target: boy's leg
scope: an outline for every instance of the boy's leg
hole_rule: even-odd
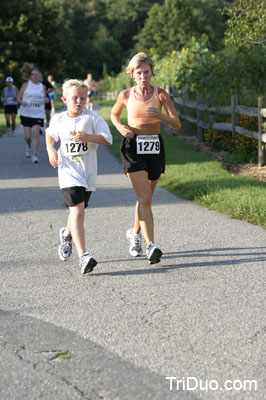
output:
[[[70,225],[71,221],[71,217],[70,212],[68,217],[67,224],[67,225],[65,229],[64,234],[66,237],[70,237],[72,236],[71,233],[71,227]]]
[[[68,222],[65,234],[65,236],[72,236],[74,242],[79,255],[80,255],[85,252],[85,239],[84,222],[85,210],[84,206],[84,202],[83,202],[73,206],[69,207],[70,213],[68,218]]]
[[[85,250],[85,235],[84,226],[85,206],[83,202],[69,208],[70,210],[70,224],[71,234],[75,244],[77,250],[79,255],[79,261],[81,269],[81,273],[84,274],[91,272],[96,265],[97,265],[97,261],[92,257]]]

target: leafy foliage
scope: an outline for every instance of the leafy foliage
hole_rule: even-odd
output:
[[[51,69],[60,71],[64,69],[65,63],[64,55],[65,47],[60,33],[61,27],[57,20],[57,13],[53,9],[44,6],[40,0],[32,1],[22,0],[18,2],[14,0],[7,2],[0,2],[0,41],[1,51],[0,60],[2,66],[0,70],[0,79],[3,80],[5,76],[10,75],[15,79],[16,83],[21,82],[22,78],[20,69],[24,61],[32,62],[40,68],[44,75],[50,73]],[[54,54],[58,55],[55,58]]]
[[[173,50],[179,50],[190,41],[191,36],[199,39],[203,33],[208,36],[212,48],[215,49],[221,48],[224,30],[224,24],[222,16],[217,9],[217,1],[195,0],[165,0],[163,4],[155,3],[148,13],[148,17],[142,30],[136,37],[137,41],[136,49],[139,51],[144,51],[148,52],[151,48],[156,49],[156,53],[160,56],[164,56]]]
[[[264,50],[259,47],[247,48],[242,46],[238,47],[227,47],[220,51],[213,53],[208,47],[206,41],[197,42],[194,39],[189,46],[184,48],[178,52],[174,51],[168,56],[161,59],[155,56],[155,74],[154,83],[159,86],[166,87],[166,85],[175,86],[180,92],[185,89],[193,95],[212,95],[220,100],[219,104],[222,105],[223,97],[229,98],[230,94],[236,94],[240,95],[247,91],[256,93],[256,97],[264,94],[266,90],[265,73],[266,54]]]
[[[266,5],[264,0],[235,0],[230,6],[226,6],[222,12],[230,17],[227,21],[226,40],[227,43],[239,44],[241,42],[247,45],[259,44],[266,48]]]

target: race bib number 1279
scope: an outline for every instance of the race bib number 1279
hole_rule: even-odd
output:
[[[137,150],[137,154],[159,154],[160,152],[160,143],[159,136],[157,135],[147,135],[143,136],[141,135],[137,135],[136,140]]]

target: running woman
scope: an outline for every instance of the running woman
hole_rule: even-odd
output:
[[[121,91],[111,112],[111,121],[124,138],[121,143],[120,150],[123,166],[137,196],[134,227],[128,230],[126,234],[127,238],[130,243],[129,252],[133,257],[142,256],[142,249],[141,240],[143,235],[147,246],[146,254],[150,264],[159,263],[163,252],[154,244],[154,225],[152,209],[152,199],[159,177],[165,170],[165,154],[163,140],[160,134],[160,125],[161,121],[178,130],[181,128],[179,116],[169,96],[165,90],[151,85],[150,81],[154,73],[154,65],[150,57],[143,53],[138,53],[129,62],[126,72],[135,80],[136,86]],[[122,110],[126,107],[128,121],[127,125],[122,124],[120,118]],[[166,114],[161,112],[163,106]]]
[[[44,85],[39,82],[40,76],[40,72],[31,64],[25,63],[22,69],[24,73],[24,77],[29,80],[22,85],[19,91],[17,99],[20,106],[19,110],[22,126],[23,124],[25,140],[27,145],[25,152],[26,157],[30,158],[31,154],[32,132],[33,129],[33,146],[32,163],[39,163],[39,159],[37,156],[40,140],[40,128],[44,126],[45,110],[45,102],[49,100],[46,96],[46,89]]]

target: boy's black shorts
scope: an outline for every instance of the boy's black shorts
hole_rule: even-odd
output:
[[[164,146],[163,139],[160,134],[158,135],[160,142],[160,154],[137,154],[136,135],[131,139],[125,138],[121,141],[120,148],[120,152],[122,163],[124,168],[125,174],[132,172],[141,171],[143,170],[148,172],[148,180],[155,180],[159,179],[160,175],[165,172],[165,151]]]
[[[63,196],[63,201],[62,205],[65,207],[71,207],[81,203],[84,202],[84,208],[88,207],[88,203],[92,193],[91,191],[86,191],[85,187],[75,186],[74,187],[70,187],[61,189]]]

